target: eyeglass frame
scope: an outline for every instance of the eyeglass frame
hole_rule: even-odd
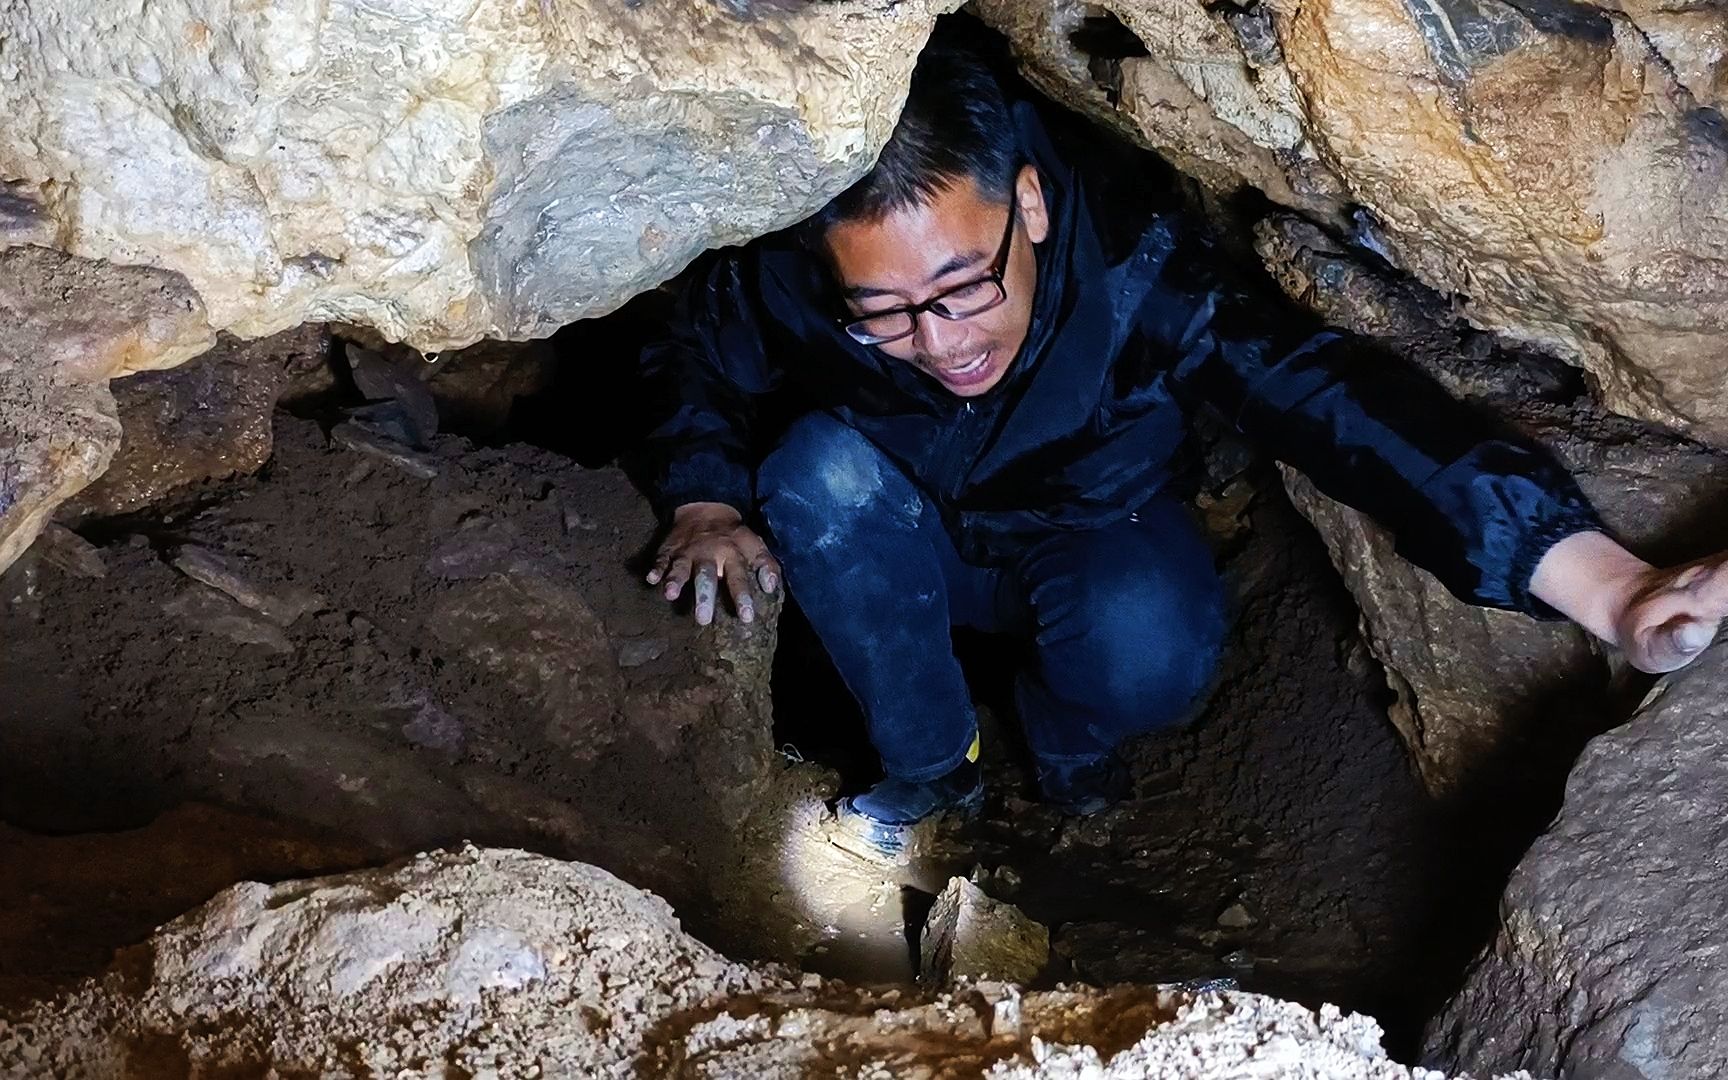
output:
[[[851,339],[862,345],[876,346],[902,340],[917,333],[918,316],[926,311],[952,323],[975,317],[1006,303],[1007,293],[1004,278],[1007,271],[1015,225],[1018,219],[1018,207],[1011,197],[1004,233],[990,270],[984,275],[955,285],[922,302],[870,313],[862,316],[850,314],[836,320]],[[961,291],[975,287],[986,282],[994,283],[998,298],[985,305],[960,315],[946,313],[938,306],[947,298]],[[903,333],[888,337],[869,336],[875,340],[865,341],[852,328],[870,320],[902,314],[910,317],[910,327]]]

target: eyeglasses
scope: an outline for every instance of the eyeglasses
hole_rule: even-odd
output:
[[[848,335],[863,345],[879,345],[906,338],[915,332],[919,314],[929,312],[948,321],[958,321],[978,315],[1003,303],[1007,297],[1003,280],[1009,256],[1017,215],[1011,202],[1002,240],[990,270],[985,276],[950,288],[921,303],[839,320]]]

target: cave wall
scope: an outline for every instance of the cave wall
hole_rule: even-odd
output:
[[[1012,38],[1034,81],[1051,94],[1133,135],[1216,187],[1255,186],[1277,202],[1351,229],[1358,241],[1459,303],[1470,322],[1566,357],[1588,370],[1605,404],[1621,413],[1677,426],[1718,444],[1728,438],[1719,331],[1728,315],[1728,186],[1728,130],[1718,109],[1728,86],[1728,13],[1683,1],[1619,6],[1460,0],[1270,0],[1263,4],[1205,6],[1194,0],[1111,0],[1103,4],[978,0],[977,12]],[[1088,27],[1115,20],[1137,37],[1141,50],[1086,49]]]

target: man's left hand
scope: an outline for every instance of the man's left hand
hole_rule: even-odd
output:
[[[1675,568],[1656,568],[1640,560],[1604,534],[1585,531],[1557,542],[1539,563],[1531,583],[1531,593],[1608,642],[1621,648],[1634,668],[1651,673],[1669,672],[1689,664],[1713,641],[1720,623],[1728,614],[1728,551]]]

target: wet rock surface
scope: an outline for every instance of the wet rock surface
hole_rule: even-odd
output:
[[[306,326],[248,343],[224,336],[213,349],[174,369],[136,373],[110,383],[121,428],[120,444],[104,473],[57,512],[62,521],[135,512],[171,496],[188,496],[207,483],[257,471],[270,457],[273,414],[279,397],[293,387],[316,384],[328,365],[328,334],[320,327]]]
[[[1728,975],[1719,960],[1728,919],[1728,851],[1723,842],[1722,806],[1728,798],[1728,761],[1721,687],[1728,676],[1728,649],[1718,644],[1686,670],[1663,678],[1631,722],[1592,741],[1567,782],[1564,808],[1519,864],[1502,899],[1500,934],[1473,967],[1461,991],[1429,1031],[1429,1058],[1475,1069],[1522,1067],[1544,1074],[1608,1080],[1718,1075],[1728,1068]]]
[[[463,1073],[507,1077],[643,1076],[728,1078],[827,1075],[913,1077],[1242,1076],[1284,1073],[1398,1080],[1412,1074],[1386,1059],[1372,1020],[1243,994],[1194,995],[1147,987],[1023,993],[1017,986],[989,982],[950,994],[864,989],[731,962],[684,933],[666,903],[596,868],[515,851],[466,849],[419,855],[391,867],[278,885],[243,882],[157,931],[145,945],[124,952],[108,975],[22,1012],[0,1015],[0,1069],[21,1079],[76,1074],[135,1078],[271,1072],[335,1077]]]

